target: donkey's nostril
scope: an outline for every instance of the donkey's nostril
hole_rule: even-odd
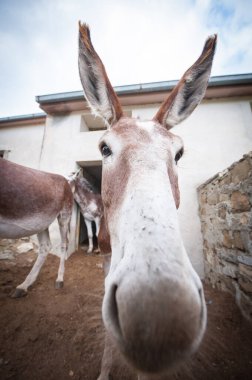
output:
[[[109,315],[107,315],[110,321],[110,326],[113,330],[115,335],[119,338],[121,338],[121,329],[119,319],[119,315],[117,302],[116,297],[118,286],[115,284],[111,286],[107,299],[107,305],[106,310],[108,314]],[[107,320],[106,316],[104,320]]]
[[[111,288],[110,301],[110,310],[112,315],[113,315],[116,320],[118,320],[118,310],[117,303],[116,299],[117,285],[113,285]]]

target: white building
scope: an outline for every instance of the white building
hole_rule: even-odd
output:
[[[204,100],[189,118],[180,125],[174,128],[173,132],[179,135],[184,139],[185,149],[184,157],[179,162],[179,178],[181,194],[181,203],[179,214],[184,242],[192,262],[199,274],[203,277],[202,239],[198,214],[197,187],[216,173],[223,170],[246,153],[252,150],[252,115],[251,111],[252,97],[252,74],[215,77],[211,78]],[[84,98],[82,90],[75,92],[38,96],[36,99],[44,113],[6,118],[0,119],[0,155],[12,161],[26,166],[60,174],[67,176],[80,166],[85,168],[85,172],[95,178],[99,187],[101,176],[101,158],[97,145],[99,138],[103,133],[104,127],[101,121],[91,115]],[[115,87],[125,113],[134,117],[144,119],[149,119],[153,117],[158,107],[176,83],[175,81]],[[80,231],[80,219],[79,212],[76,207],[72,220],[70,244],[70,253],[78,248]],[[51,234],[55,249],[59,241],[58,230],[52,225]]]

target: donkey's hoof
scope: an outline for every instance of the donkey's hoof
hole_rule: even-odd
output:
[[[14,292],[11,294],[11,298],[18,298],[25,297],[27,295],[27,291],[23,290],[25,289],[20,288],[16,288]]]
[[[63,288],[64,284],[64,282],[62,281],[56,281],[55,286],[56,289],[60,289]]]

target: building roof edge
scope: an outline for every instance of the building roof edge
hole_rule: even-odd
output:
[[[178,80],[172,80],[168,81],[154,82],[148,83],[127,85],[114,87],[115,92],[119,95],[127,95],[139,93],[155,92],[166,91],[170,90],[177,84]],[[246,74],[239,74],[218,76],[214,76],[210,78],[208,86],[209,87],[228,86],[246,84],[252,84],[252,73],[248,73]],[[39,104],[54,103],[65,101],[85,100],[84,93],[81,89],[81,91],[76,91],[43,95],[36,96],[36,100]]]

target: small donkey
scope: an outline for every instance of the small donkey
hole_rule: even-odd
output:
[[[96,236],[98,237],[100,226],[101,219],[103,215],[103,205],[102,200],[100,194],[95,192],[91,184],[81,175],[79,170],[75,175],[70,176],[69,181],[70,186],[74,195],[75,200],[79,206],[85,222],[87,228],[89,243],[89,247],[87,252],[90,253],[93,251],[93,239],[92,222],[95,222],[96,228]]]
[[[22,166],[0,158],[0,238],[6,238],[15,239],[32,235],[37,234],[39,245],[39,253],[32,269],[22,284],[18,285],[12,296],[17,297],[26,296],[28,287],[32,285],[35,281],[45,260],[47,255],[51,248],[51,244],[48,229],[51,224],[57,217],[61,236],[61,254],[57,280],[56,281],[56,288],[61,288],[63,284],[65,258],[68,246],[68,235],[72,213],[73,199],[72,193],[69,185],[66,179],[59,175],[44,172]]]
[[[190,67],[150,121],[142,121],[124,116],[123,110],[110,82],[102,62],[92,44],[88,25],[80,23],[79,34],[79,72],[86,98],[94,113],[101,116],[108,127],[100,141],[99,147],[103,157],[102,178],[102,196],[106,226],[110,239],[112,251],[111,264],[105,280],[105,293],[103,301],[102,313],[107,335],[106,343],[99,380],[109,380],[113,358],[108,343],[112,342],[136,371],[140,379],[148,379],[170,373],[172,369],[182,362],[198,349],[206,328],[206,308],[202,284],[186,253],[180,233],[177,212],[180,201],[176,164],[183,154],[183,142],[179,137],[170,132],[171,128],[189,116],[204,96],[210,74],[216,43],[216,34],[209,37],[198,60]]]

